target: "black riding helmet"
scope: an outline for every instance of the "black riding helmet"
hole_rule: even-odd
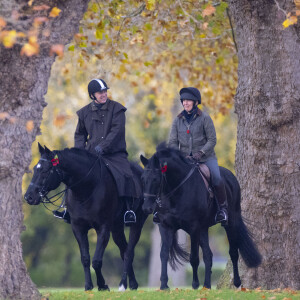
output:
[[[183,100],[191,100],[195,102],[198,101],[198,104],[201,104],[201,96],[200,92],[197,88],[191,87],[184,87],[186,88],[182,88],[179,93],[180,95],[180,99],[182,104]]]
[[[88,85],[88,91],[89,95],[92,100],[96,100],[94,93],[108,90],[109,88],[105,82],[104,80],[100,79],[93,79]]]

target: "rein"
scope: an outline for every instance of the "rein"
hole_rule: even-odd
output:
[[[65,189],[50,197],[47,197],[47,196],[49,192],[48,192],[43,193],[44,186],[41,190],[39,193],[39,194],[42,199],[41,201],[46,209],[51,210],[47,208],[45,204],[47,204],[49,203],[56,207],[60,208],[64,207],[65,197],[63,198],[61,203],[60,205],[56,205],[55,202],[56,202],[62,197],[65,195],[66,191],[77,185],[88,177],[96,164],[100,158],[100,156],[98,156],[96,160],[86,175],[77,182],[73,184]],[[61,182],[63,179],[63,175],[62,171],[58,168],[55,168],[58,165],[54,166],[53,166],[48,176],[44,181],[45,182],[53,172],[53,167],[54,169],[58,173],[61,178]],[[52,199],[58,195],[60,195],[58,198],[53,201],[50,200]],[[41,158],[40,160],[49,161],[49,160]],[[39,186],[33,183],[30,183],[33,185]],[[45,198],[46,200],[46,201],[44,200]]]
[[[185,177],[179,184],[178,186],[177,186],[167,194],[163,195],[164,199],[168,199],[184,184],[191,176],[194,172],[197,167],[197,165],[194,165],[193,167]],[[161,209],[162,206],[161,195],[163,191],[162,190],[163,183],[163,179],[165,179],[165,175],[163,172],[162,180],[161,180],[159,192],[156,194],[154,194],[144,193],[144,196],[149,197],[153,197],[157,198],[155,200],[157,204]],[[159,169],[155,169],[155,171],[162,171]],[[144,169],[147,170],[153,170],[151,169]]]

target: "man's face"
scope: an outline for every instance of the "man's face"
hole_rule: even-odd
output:
[[[96,98],[95,102],[99,104],[104,104],[107,100],[107,90],[103,91],[94,93],[95,98]]]
[[[182,103],[185,111],[189,112],[193,109],[194,105],[194,101],[190,100],[183,100]]]

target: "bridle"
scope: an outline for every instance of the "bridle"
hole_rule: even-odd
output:
[[[60,192],[53,196],[49,198],[47,196],[47,195],[49,192],[46,188],[46,183],[51,175],[55,172],[57,173],[60,178],[61,183],[62,182],[64,178],[63,172],[57,167],[53,166],[52,166],[47,177],[43,179],[41,186],[32,182],[28,185],[30,186],[34,186],[38,188],[39,190],[39,194],[42,199],[42,201],[40,202],[46,203],[50,203],[54,204],[49,200],[60,194],[66,191],[66,188],[64,191]],[[51,162],[50,160],[42,158],[40,158],[40,161],[44,161]],[[47,201],[44,201],[44,197],[45,199],[46,197]]]
[[[77,185],[88,177],[91,172],[99,159],[101,159],[99,155],[96,160],[90,169],[87,174],[78,181],[70,186],[50,197],[47,196],[50,191],[46,191],[45,184],[50,176],[55,172],[60,176],[60,182],[62,182],[64,178],[64,176],[62,171],[59,167],[52,165],[50,172],[49,170],[49,175],[42,181],[42,185],[38,185],[32,182],[28,185],[32,185],[37,187],[40,188],[39,193],[41,200],[40,202],[43,203],[44,207],[49,210],[45,204],[51,204],[59,208],[60,208],[64,207],[65,197],[63,199],[60,205],[56,205],[55,202],[56,202],[62,197],[63,197],[67,190],[68,190]],[[40,160],[50,162],[52,163],[51,160],[40,158]],[[55,200],[50,200],[54,198],[57,197]],[[56,196],[61,195],[58,197]]]
[[[170,198],[191,176],[193,174],[197,167],[197,165],[194,165],[192,168],[180,183],[174,188],[171,191],[164,195],[162,195],[163,192],[163,185],[164,179],[167,183],[165,173],[162,173],[161,181],[160,183],[160,187],[157,194],[144,193],[144,195],[145,197],[154,198],[159,208],[163,207],[162,206],[162,199],[161,201],[162,196],[166,200]],[[161,172],[161,169],[152,169],[146,168],[143,170],[153,171],[157,171]]]

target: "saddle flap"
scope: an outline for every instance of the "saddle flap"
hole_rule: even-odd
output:
[[[209,193],[211,198],[213,198],[214,195],[210,185],[210,171],[208,167],[204,164],[202,163],[201,165],[200,163],[198,169],[203,179],[207,189]]]

